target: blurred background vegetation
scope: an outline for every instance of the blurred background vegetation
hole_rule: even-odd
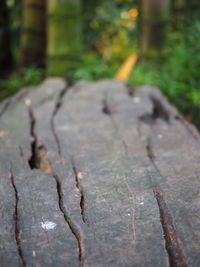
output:
[[[133,86],[148,84],[158,86],[186,117],[190,121],[194,123],[200,128],[200,81],[199,77],[200,63],[200,0],[80,0],[1,0],[0,7],[0,100],[25,86],[37,84],[46,76],[61,76],[66,78],[71,84],[81,79],[88,80],[96,80],[106,78],[114,78],[126,80]]]

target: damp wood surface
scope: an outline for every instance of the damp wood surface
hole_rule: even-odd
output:
[[[62,267],[66,266],[89,267],[133,267],[200,267],[200,169],[199,165],[200,153],[200,140],[198,131],[184,119],[156,88],[145,86],[132,89],[122,82],[116,81],[80,82],[69,88],[63,79],[48,78],[40,86],[22,90],[16,95],[2,102],[0,106],[0,259],[0,267]]]

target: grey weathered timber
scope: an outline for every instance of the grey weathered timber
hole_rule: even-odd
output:
[[[200,215],[200,180],[199,173],[200,145],[199,134],[195,127],[186,122],[180,114],[167,101],[157,89],[147,86],[136,88],[132,96],[128,94],[128,88],[125,83],[116,81],[80,82],[69,89],[63,80],[49,78],[38,87],[23,91],[3,102],[0,107],[0,216],[0,258],[2,267],[13,266],[51,266],[62,267],[66,266],[93,267],[113,266],[136,267],[175,267],[200,267]]]

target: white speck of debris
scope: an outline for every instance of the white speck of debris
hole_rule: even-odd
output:
[[[140,103],[141,101],[142,100],[138,97],[133,97],[132,101],[134,102],[132,103]]]
[[[138,204],[143,205],[144,205],[144,202],[142,201]]]
[[[82,173],[80,172],[78,172],[77,175],[78,179],[82,179],[83,177]]]
[[[29,106],[27,107],[31,106],[31,99],[27,98],[25,101],[26,106]]]
[[[33,253],[33,257],[36,257],[36,253],[33,249],[32,255]]]
[[[129,213],[126,215],[130,216],[132,214]]]
[[[162,139],[163,137],[163,135],[162,134],[158,134],[157,138],[158,136],[158,139]]]
[[[56,227],[56,223],[49,221],[44,221],[46,222],[41,222],[41,227],[46,230],[51,230],[55,228]]]

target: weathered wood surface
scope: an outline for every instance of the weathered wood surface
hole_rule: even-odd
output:
[[[123,82],[103,81],[96,83],[82,82],[69,89],[61,79],[48,79],[40,86],[31,90],[25,90],[1,104],[0,110],[0,258],[2,267],[12,266],[63,267],[61,266],[100,267],[106,266],[169,267],[200,267],[200,180],[199,173],[200,145],[199,135],[195,128],[187,123],[156,89],[148,87],[137,88],[131,97],[128,93],[128,88]]]

